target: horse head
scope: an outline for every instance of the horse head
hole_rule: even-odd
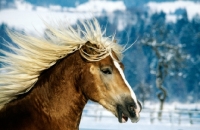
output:
[[[135,95],[125,77],[123,70],[124,70],[124,66],[123,65],[119,60],[114,51],[110,51],[106,57],[100,60],[93,62],[88,62],[88,59],[85,68],[88,68],[87,69],[84,74],[85,74],[85,78],[84,80],[85,82],[82,87],[83,87],[83,92],[85,93],[86,97],[93,101],[97,102],[110,111],[117,117],[120,123],[124,123],[130,118],[132,122],[137,122],[139,119],[139,112],[140,112],[142,108],[140,103],[137,99]],[[100,58],[98,57],[103,55],[99,49],[96,44],[93,44],[89,42],[88,42],[80,49],[88,56],[93,56],[92,59],[98,59]],[[85,56],[83,55],[83,57],[87,57]]]

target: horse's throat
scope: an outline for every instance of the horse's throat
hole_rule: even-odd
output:
[[[37,100],[41,100],[40,105],[40,107],[37,107],[37,108],[38,113],[36,114],[40,116],[33,120],[38,120],[38,122],[37,124],[43,124],[40,122],[44,122],[44,124],[47,120],[49,127],[50,125],[50,129],[55,129],[59,130],[60,129],[73,130],[77,130],[79,127],[80,122],[82,113],[85,105],[87,103],[87,99],[79,92],[74,93],[75,89],[73,90],[69,89],[71,90],[66,91],[62,91],[60,94],[54,95],[56,96],[49,100],[41,99],[41,98]],[[72,88],[72,86],[64,86],[67,88]],[[44,102],[44,101],[49,101],[45,103]],[[41,121],[39,121],[40,118]],[[44,96],[47,97],[49,96]]]
[[[74,99],[70,101],[67,101],[66,103],[68,107],[66,109],[67,113],[66,117],[66,121],[67,125],[69,125],[70,126],[78,129],[80,122],[82,114],[84,107],[87,102],[86,100],[81,97],[77,96],[77,99]],[[75,96],[74,94],[73,96]]]

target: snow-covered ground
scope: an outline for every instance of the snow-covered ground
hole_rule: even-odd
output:
[[[163,118],[160,122],[157,118],[157,113],[158,105],[160,104],[155,104],[150,107],[143,109],[140,115],[141,117],[139,122],[137,123],[131,123],[130,119],[127,123],[123,123],[123,124],[119,123],[117,118],[110,113],[110,112],[106,110],[101,106],[97,104],[87,104],[84,110],[80,125],[80,130],[133,130],[165,130],[199,130],[200,128],[200,111],[195,110],[197,109],[200,110],[200,105],[198,104],[185,104],[175,103],[171,104],[167,104],[163,113]],[[193,114],[193,118],[189,116],[188,112]],[[179,110],[175,110],[175,109],[179,109]],[[149,106],[149,104],[146,105]]]

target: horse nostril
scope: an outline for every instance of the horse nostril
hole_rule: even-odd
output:
[[[132,105],[129,105],[127,106],[129,114],[131,115],[129,116],[135,117],[136,115],[134,108],[135,110],[135,106],[131,104]]]
[[[134,107],[132,106],[130,106],[130,111],[134,111]]]

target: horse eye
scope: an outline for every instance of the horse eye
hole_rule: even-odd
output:
[[[105,74],[112,74],[111,68],[105,68],[101,69],[101,71]]]

